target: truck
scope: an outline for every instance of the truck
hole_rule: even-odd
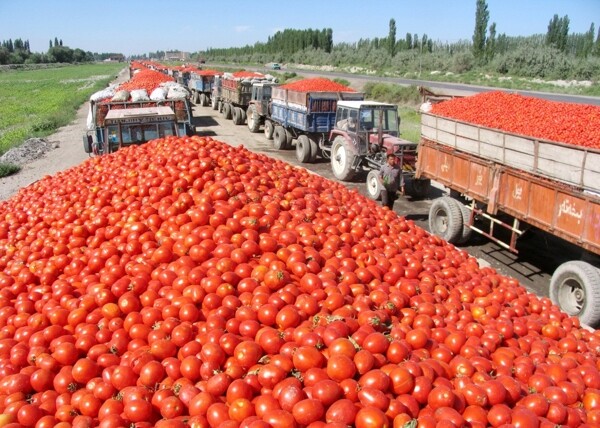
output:
[[[99,155],[113,152],[123,147],[134,144],[142,144],[153,139],[160,138],[171,135],[180,136],[193,135],[193,129],[191,124],[192,114],[187,90],[182,87],[168,89],[165,86],[162,90],[166,97],[158,99],[153,99],[147,96],[135,100],[128,94],[136,91],[116,91],[125,94],[123,99],[115,97],[116,88],[108,88],[98,92],[90,97],[87,131],[83,138],[84,151],[91,155]],[[127,82],[127,87],[137,86],[134,79]]]
[[[245,123],[246,119],[246,112],[251,100],[253,85],[260,84],[270,86],[277,86],[277,79],[272,76],[259,73],[241,71],[233,73],[225,73],[220,77],[215,79],[215,83],[213,87],[213,97],[217,100],[212,103],[214,109],[216,101],[217,108],[226,119],[232,119],[235,125],[241,125]]]
[[[564,255],[564,262],[558,266],[552,275],[549,286],[549,296],[566,314],[579,317],[583,325],[596,326],[600,321],[600,149],[554,141],[490,127],[433,113],[435,109],[421,114],[421,139],[419,145],[416,177],[434,180],[449,189],[449,194],[433,200],[429,213],[429,227],[431,232],[454,244],[465,244],[473,233],[479,233],[514,253],[518,253],[517,241],[529,229],[551,235],[571,244],[576,251],[572,254]]]
[[[208,106],[211,102],[211,98],[215,76],[221,74],[215,70],[196,70],[189,72],[189,78],[187,81],[187,86],[191,93],[191,102],[194,104],[198,104],[202,106]]]

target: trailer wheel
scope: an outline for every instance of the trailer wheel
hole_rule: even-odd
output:
[[[553,303],[557,304],[563,311],[572,316],[578,316],[581,322],[589,326],[596,326],[600,321],[600,270],[587,262],[579,261],[569,261],[559,266],[552,276],[550,283],[550,297]]]
[[[247,114],[247,124],[249,131],[255,133],[259,132],[260,126],[260,121],[257,113],[256,108],[253,104],[248,107]]]
[[[270,120],[266,120],[265,122],[264,129],[264,134],[267,140],[271,140],[275,137],[273,137],[274,133],[274,128],[273,124]]]
[[[473,230],[469,227],[467,225],[469,222],[471,214],[471,210],[467,206],[461,202],[455,200],[459,207],[461,211],[462,219],[462,230],[460,235],[457,240],[457,244],[465,244],[471,237]]]
[[[315,163],[318,157],[319,153],[319,147],[317,143],[314,139],[309,137],[310,151],[310,157],[309,162],[311,163]]]
[[[244,124],[247,118],[247,115],[245,110],[243,109],[239,109],[241,110],[241,114],[242,122],[241,124]]]
[[[225,119],[231,120],[232,118],[232,105],[229,103],[224,103],[223,108],[223,114]]]
[[[339,136],[334,139],[331,152],[331,160],[332,172],[336,178],[342,181],[348,181],[354,177],[355,172],[352,168],[355,159],[355,155],[349,146],[349,143],[342,137]]]
[[[429,179],[420,179],[410,178],[406,183],[405,192],[412,197],[416,199],[422,199],[427,196],[429,192],[431,183]]]
[[[274,148],[278,150],[283,150],[286,148],[287,144],[287,138],[285,129],[281,126],[277,125],[274,129],[273,139],[274,143]]]
[[[208,104],[208,99],[206,95],[205,94],[201,94],[200,96],[200,100],[199,100],[201,105],[203,106],[207,106]]]
[[[380,199],[381,195],[382,186],[379,177],[379,171],[375,170],[370,170],[367,176],[366,183],[366,189],[368,197],[374,200]]]
[[[244,121],[243,112],[243,110],[239,107],[233,107],[232,110],[232,115],[233,123],[236,125],[242,125]]]
[[[218,102],[216,98],[216,97],[213,96],[211,99],[211,105],[213,110],[217,110],[218,108]]]
[[[462,233],[463,218],[461,210],[457,201],[449,197],[442,197],[435,200],[430,207],[429,216],[429,226],[430,232],[440,237],[450,243],[457,243],[458,240]]]
[[[197,91],[194,91],[192,97],[192,103],[194,104],[198,104],[199,100],[199,95]]]
[[[294,138],[292,134],[289,131],[285,130],[286,140],[286,144],[284,148],[285,149],[289,149],[291,148],[293,144],[292,143]]]
[[[305,135],[300,135],[296,142],[296,157],[299,162],[304,163],[308,163],[310,159],[311,155],[311,151],[310,142],[309,138]]]

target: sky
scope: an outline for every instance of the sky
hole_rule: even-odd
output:
[[[195,52],[211,48],[239,47],[267,41],[269,36],[285,29],[332,28],[334,44],[388,36],[390,18],[396,21],[397,39],[404,38],[407,32],[420,35],[425,34],[434,41],[451,42],[471,40],[474,30],[476,0],[256,0],[250,1],[176,0],[0,0],[0,41],[19,38],[29,41],[32,52],[46,52],[51,39],[58,38],[66,46],[96,53],[122,53],[126,56],[168,50]],[[570,17],[570,33],[585,33],[593,22],[597,33],[600,23],[600,0],[487,0],[490,24],[495,22],[497,34],[504,33],[509,36],[524,36],[546,33],[548,24],[554,15]]]

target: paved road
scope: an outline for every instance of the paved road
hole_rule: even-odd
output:
[[[361,75],[352,73],[317,71],[313,71],[304,69],[286,68],[278,72],[295,72],[300,75],[307,77],[319,77],[338,78],[366,83],[369,82],[380,82],[396,84],[406,86],[423,86],[434,89],[472,93],[488,92],[494,90],[508,91],[523,95],[537,97],[555,101],[595,105],[600,105],[600,97],[582,96],[535,91],[507,89],[457,83],[441,82],[416,79],[410,79],[390,77],[382,77],[370,75]],[[245,67],[250,70],[266,73],[273,71],[267,68],[255,67]]]
[[[570,247],[553,237],[534,232],[528,232],[518,245],[519,254],[514,254],[498,245],[481,236],[476,236],[462,248],[503,274],[517,278],[525,288],[541,296],[547,296],[550,277],[555,268],[569,257],[579,258],[576,248]],[[266,140],[262,132],[254,134],[249,131],[246,125],[235,126],[232,121],[224,119],[221,114],[209,107],[194,106],[196,132],[200,135],[209,135],[219,140],[235,146],[242,144],[250,150],[266,154],[274,158],[286,161],[294,165],[302,167],[329,179],[334,180],[329,161],[321,159],[316,164],[300,164],[296,159],[294,150],[279,151],[273,148],[272,142]],[[434,186],[425,200],[412,200],[407,197],[401,197],[396,201],[394,209],[398,214],[414,221],[419,226],[428,230],[428,214],[432,201],[445,193],[445,189],[439,185]],[[367,177],[358,177],[355,181],[344,184],[348,187],[366,195],[364,180]]]

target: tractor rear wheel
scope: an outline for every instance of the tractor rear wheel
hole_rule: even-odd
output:
[[[334,139],[331,152],[331,160],[332,172],[336,178],[342,181],[350,181],[354,176],[356,171],[352,168],[355,160],[355,154],[344,137],[339,136]]]
[[[260,126],[260,121],[257,113],[256,108],[253,104],[248,107],[247,114],[247,124],[249,131],[255,133],[259,132]]]

